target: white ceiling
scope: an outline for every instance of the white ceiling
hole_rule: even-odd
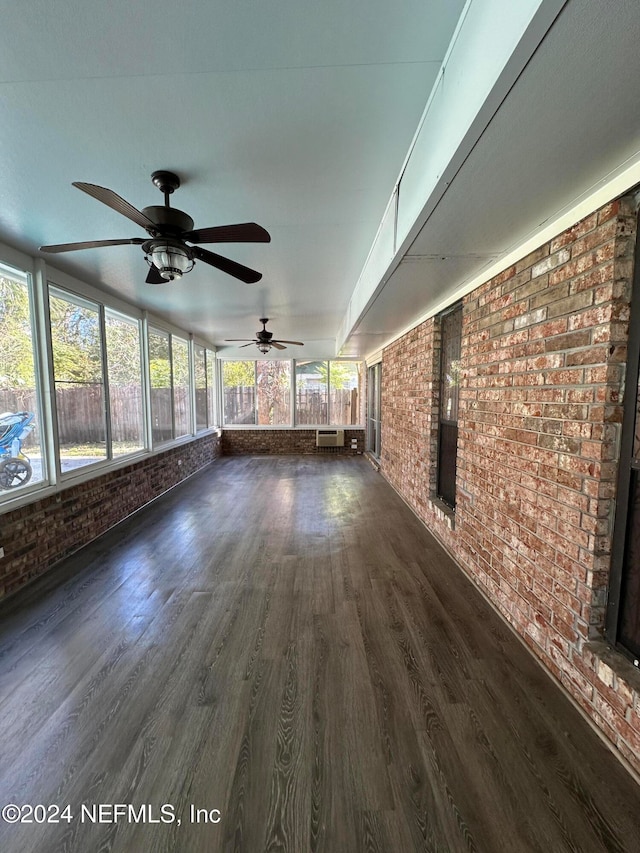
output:
[[[136,225],[70,185],[81,180],[110,188],[139,208],[163,202],[149,175],[156,169],[172,169],[183,180],[171,203],[192,215],[197,227],[256,220],[272,234],[271,244],[210,246],[215,251],[262,271],[262,282],[248,286],[201,263],[179,283],[154,287],[144,283],[147,269],[139,246],[123,246],[46,257],[53,266],[155,313],[222,348],[225,338],[251,337],[265,315],[277,337],[306,341],[304,355],[333,355],[340,327],[464,5],[463,0],[322,0],[257,0],[133,3],[33,0],[22,4],[3,2],[0,42],[0,241],[36,257],[41,244],[146,236]],[[640,134],[640,4],[635,0],[570,0],[539,47],[533,44],[516,83],[497,110],[492,106],[457,173],[440,199],[425,199],[425,214],[364,309],[349,321],[344,352],[363,355],[392,337],[629,159],[638,158]],[[249,352],[226,347],[223,355]]]

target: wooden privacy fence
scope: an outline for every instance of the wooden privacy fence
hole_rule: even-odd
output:
[[[224,423],[229,424],[256,424],[256,395],[254,386],[235,386],[224,388]],[[299,389],[296,393],[296,423],[300,425],[319,425],[328,423],[328,401],[326,392],[312,389]],[[359,422],[358,389],[340,389],[331,391],[330,399],[331,423],[343,425],[355,424]],[[288,389],[273,400],[266,399],[258,390],[257,398],[258,424],[289,424],[291,419]]]
[[[99,384],[57,385],[56,392],[59,438],[61,445],[88,444],[105,441],[105,426],[103,386]],[[110,389],[112,436],[114,441],[140,441],[142,434],[143,411],[141,387],[137,386],[117,386]],[[224,388],[224,402],[225,424],[254,424],[256,400],[255,386]],[[296,424],[328,424],[327,392],[309,389],[299,389],[296,393]],[[36,414],[36,428],[25,441],[25,449],[38,441],[39,421],[36,391],[32,389],[0,389],[0,412],[30,411]],[[155,442],[171,439],[172,421],[172,397],[170,388],[152,388],[151,392],[152,414],[152,426]],[[331,391],[330,407],[332,423],[342,425],[357,424],[359,417],[357,388]],[[260,424],[290,424],[290,397],[287,391],[270,401],[258,391],[257,401]],[[174,389],[175,420],[178,433],[188,423],[189,409],[186,389]],[[206,392],[198,392],[197,409],[203,426],[206,415]]]
[[[98,384],[60,385],[55,389],[60,445],[88,444],[105,441],[105,416],[102,385]],[[110,394],[112,433],[114,441],[139,441],[142,433],[142,397],[140,386],[111,387]],[[34,390],[11,389],[0,391],[0,411],[30,411],[36,414],[36,433],[39,426],[37,396]],[[24,443],[26,448],[34,443],[35,436],[33,432]]]
[[[59,385],[56,389],[56,399],[60,445],[83,444],[105,441],[105,409],[103,395],[103,386],[99,384],[84,384],[69,386]],[[140,386],[115,386],[110,389],[110,402],[112,437],[114,441],[139,441],[142,436],[142,394]]]
[[[255,386],[233,386],[224,389],[224,422],[227,424],[255,424]]]
[[[329,396],[329,414],[327,410],[327,394],[316,390],[300,389],[296,394],[296,423],[301,424],[327,424],[330,416],[331,424],[342,425],[358,424],[359,420],[358,401],[358,389],[333,389]]]

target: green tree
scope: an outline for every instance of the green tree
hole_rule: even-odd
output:
[[[154,388],[171,388],[171,368],[169,356],[169,338],[167,334],[161,332],[149,331],[149,363],[151,386]]]
[[[332,390],[342,390],[353,387],[357,385],[358,367],[356,363],[352,362],[330,361],[330,382]],[[318,372],[326,383],[327,379],[327,362],[321,362]]]
[[[154,388],[169,388],[171,385],[171,372],[169,360],[167,359],[155,358],[157,359],[151,359],[149,365],[151,386]]]
[[[31,317],[28,288],[24,282],[0,276],[0,388],[12,390],[18,388],[35,389],[35,376],[31,324]]]
[[[53,353],[54,373],[56,382],[74,382],[98,384],[102,383],[102,364],[98,310],[79,305],[67,299],[51,295],[49,301]]]
[[[223,383],[225,387],[252,387],[255,383],[255,362],[252,360],[245,360],[241,361],[224,361],[222,365],[223,379]]]
[[[141,380],[140,343],[139,328],[137,323],[125,320],[106,314],[105,321],[108,373],[111,387],[118,386],[140,386]]]

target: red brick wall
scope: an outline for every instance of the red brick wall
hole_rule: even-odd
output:
[[[383,351],[381,472],[421,517],[537,655],[631,763],[640,772],[640,677],[618,654],[615,668],[604,662],[588,641],[602,635],[609,577],[614,503],[636,219],[631,200],[622,200],[603,207],[464,298],[456,512],[453,520],[432,500],[435,487],[439,348],[438,319],[428,320]]]
[[[424,521],[429,520],[429,526],[444,537],[443,516],[431,502],[436,488],[438,430],[440,322],[432,317],[384,350],[382,377],[382,416],[381,469],[385,476],[409,502]]]
[[[143,506],[212,461],[220,452],[220,438],[216,435],[207,435],[197,440],[70,487],[64,490],[5,514],[1,517],[3,545],[6,557],[0,562],[0,598],[13,592],[43,573],[59,560],[82,547]]]
[[[222,440],[222,451],[223,455],[264,454],[282,455],[297,454],[352,454],[352,439],[357,439],[357,452],[362,453],[364,449],[364,429],[344,429],[344,448],[316,448],[316,430],[292,429],[224,429]]]

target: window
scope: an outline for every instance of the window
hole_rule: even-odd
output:
[[[107,309],[105,313],[105,329],[111,428],[112,456],[116,458],[145,448],[144,426],[140,326],[139,322]]]
[[[612,563],[606,615],[606,637],[613,643],[638,666],[640,666],[640,239],[636,243],[634,266],[634,279],[629,326],[628,355],[625,384],[624,407],[618,474],[615,523],[613,534]],[[637,223],[640,230],[640,214]]]
[[[245,361],[223,361],[222,366],[223,400],[224,423],[228,425],[255,424],[255,361],[249,360]]]
[[[381,448],[381,383],[382,363],[378,363],[369,367],[368,374],[368,409],[367,432],[367,450],[373,454],[376,458],[380,458]]]
[[[49,287],[49,306],[60,467],[63,473],[107,458],[106,429],[102,349],[99,309],[96,304]]]
[[[455,507],[458,424],[459,385],[462,329],[462,306],[458,305],[441,316],[441,361],[440,384],[438,463],[437,494],[448,506]]]
[[[295,376],[296,390],[295,422],[299,425],[321,425],[328,424],[328,361],[303,361],[296,361]]]
[[[215,353],[197,344],[194,347],[195,404],[196,420],[196,429],[199,432],[216,425],[215,412],[216,408],[214,379],[215,371]]]
[[[207,348],[206,353],[206,368],[207,390],[207,423],[210,428],[217,424],[216,413],[215,376],[215,353]]]
[[[257,423],[261,425],[291,425],[291,365],[289,361],[275,360],[256,361],[257,414]]]
[[[297,360],[296,365],[296,425],[348,425],[361,423],[360,401],[361,397],[362,373],[362,362],[334,360],[328,361],[305,361]]]
[[[170,346],[170,338],[168,333],[154,329],[149,329],[149,359],[152,435],[153,446],[173,439],[172,386]]]
[[[171,350],[173,370],[173,399],[175,432],[174,437],[179,437],[192,433],[191,426],[190,389],[189,372],[189,345],[187,341],[173,335],[171,335]]]
[[[41,423],[35,350],[32,297],[29,279],[24,272],[0,266],[0,496],[9,497],[18,488],[44,481],[46,474],[41,444]]]
[[[201,431],[207,428],[208,423],[207,374],[206,353],[205,348],[199,345],[194,345],[194,352],[195,401],[196,425],[196,431]]]
[[[362,366],[361,362],[331,360],[329,364],[329,425],[349,425],[361,423],[360,412],[360,407],[362,376]]]
[[[274,359],[269,360],[223,361],[221,371],[223,387],[224,425],[292,426],[292,361]],[[295,360],[295,425],[302,426],[336,425],[341,426],[361,423],[362,362],[339,360]]]
[[[18,489],[30,492],[34,486],[53,487],[77,470],[85,477],[95,475],[86,469],[104,464],[147,450],[150,437],[156,446],[195,433],[206,429],[216,424],[215,353],[202,346],[193,346],[184,335],[174,335],[160,329],[148,328],[148,354],[143,349],[143,321],[104,305],[100,296],[87,285],[82,296],[56,282],[34,283],[26,271],[0,263],[0,501],[12,499]],[[281,417],[272,404],[273,389],[266,381],[261,388],[261,408],[268,418]],[[44,390],[50,407],[43,409]],[[152,423],[146,423],[149,407]]]
[[[291,426],[291,365],[289,361],[277,360],[265,360],[255,361],[246,361],[223,361],[222,367],[224,406],[224,423],[228,425],[245,424],[271,426]]]

